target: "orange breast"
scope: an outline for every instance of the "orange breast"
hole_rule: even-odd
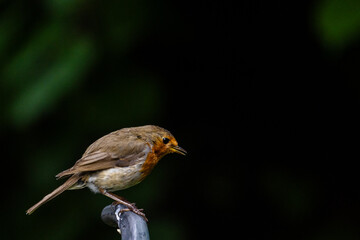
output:
[[[143,178],[150,174],[153,169],[156,165],[160,159],[157,157],[155,153],[151,152],[150,152],[147,157],[145,161],[140,170],[143,176]]]
[[[159,143],[155,143],[153,147],[152,146],[152,150],[148,155],[140,171],[142,173],[142,177],[144,178],[151,173],[151,172],[156,165],[163,156],[166,155],[166,150],[163,145]]]

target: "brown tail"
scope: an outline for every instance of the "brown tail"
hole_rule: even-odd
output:
[[[49,194],[47,195],[40,201],[26,211],[26,214],[29,215],[31,214],[38,208],[42,205],[51,200],[60,194],[74,185],[79,179],[80,178],[79,175],[73,175],[64,183]]]

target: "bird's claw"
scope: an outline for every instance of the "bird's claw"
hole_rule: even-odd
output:
[[[136,204],[131,204],[132,207],[125,208],[120,210],[120,214],[121,213],[130,211],[144,218],[145,221],[148,222],[148,218],[147,220],[145,213],[143,213],[144,209],[139,209],[134,206]]]

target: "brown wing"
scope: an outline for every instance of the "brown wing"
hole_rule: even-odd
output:
[[[81,159],[78,160],[73,167],[58,174],[55,176],[58,178],[79,173],[103,170],[114,167],[125,167],[130,166],[145,158],[151,150],[150,146],[145,142],[131,135],[125,134],[118,134],[118,132],[114,132],[99,139],[88,147]]]

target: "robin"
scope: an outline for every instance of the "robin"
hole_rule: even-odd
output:
[[[95,193],[100,193],[124,205],[131,211],[143,217],[147,220],[144,213],[133,204],[121,197],[116,195],[112,192],[128,188],[140,183],[145,177],[149,175],[155,166],[161,158],[170,153],[177,153],[185,155],[186,151],[180,147],[172,134],[167,129],[152,125],[148,125],[139,127],[125,128],[110,133],[97,140],[88,147],[82,157],[76,162],[74,166],[56,175],[57,179],[64,177],[69,177],[63,184],[47,195],[43,199],[27,210],[26,214],[31,214],[38,208],[45,203],[51,200],[66,190],[72,190],[81,189],[87,187]]]

